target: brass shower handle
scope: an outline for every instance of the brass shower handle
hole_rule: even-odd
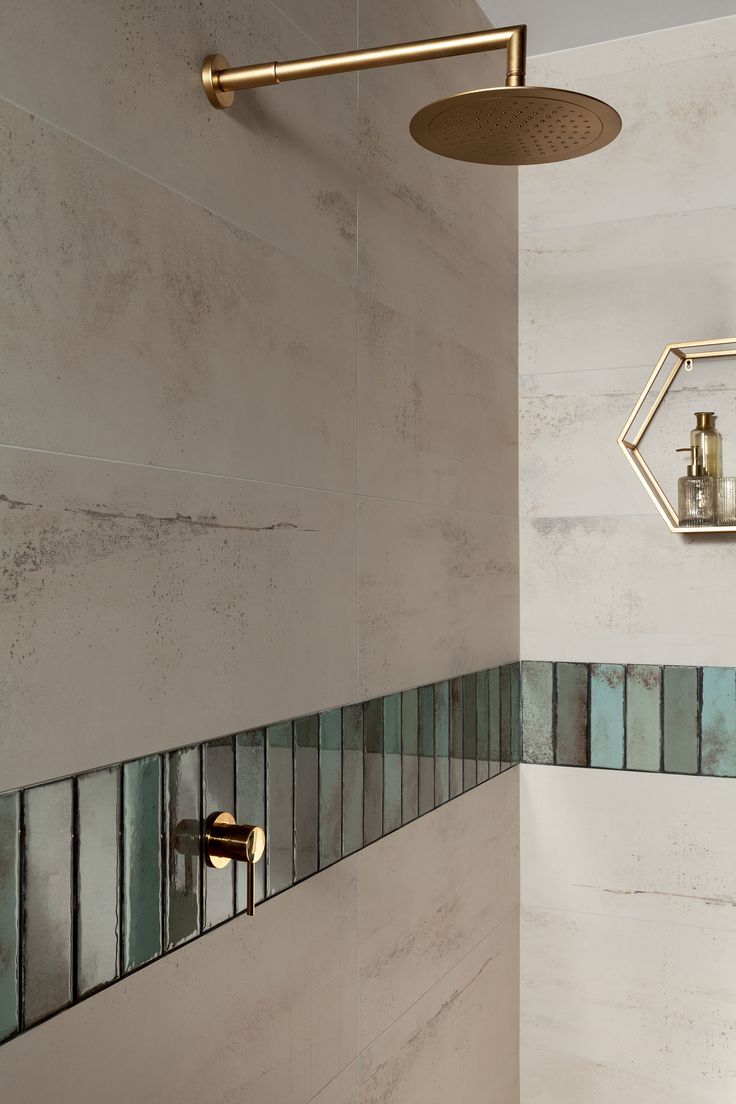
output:
[[[234,817],[229,812],[217,812],[210,815],[205,823],[204,840],[204,857],[208,866],[219,869],[226,867],[232,860],[245,862],[247,866],[247,915],[252,916],[254,912],[255,880],[254,875],[255,865],[263,856],[266,843],[266,835],[263,827],[246,824],[237,824]]]

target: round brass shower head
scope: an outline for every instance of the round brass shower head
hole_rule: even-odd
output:
[[[461,93],[425,106],[411,119],[410,132],[415,141],[430,151],[449,158],[485,164],[504,165],[525,165],[551,163],[581,156],[601,148],[615,139],[621,130],[621,118],[612,107],[593,97],[565,90],[531,86],[511,87],[507,86]]]

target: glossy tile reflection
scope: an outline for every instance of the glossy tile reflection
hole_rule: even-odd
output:
[[[297,719],[294,723],[295,763],[294,842],[295,881],[298,881],[316,872],[318,859],[318,757],[319,721],[317,714]]]
[[[26,790],[24,797],[25,852],[24,857],[24,915],[23,994],[24,1027],[36,1023],[69,1004],[72,999],[72,780],[66,780]]]
[[[339,860],[341,855],[342,789],[342,721],[341,710],[333,709],[319,715],[319,868],[323,869]]]
[[[119,848],[121,824],[120,813],[120,768],[108,768],[83,775],[78,779],[77,810],[78,851],[77,858],[77,925],[76,992],[81,997],[110,982],[118,975],[119,953]]]
[[[344,708],[342,712],[343,758],[342,833],[342,851],[344,856],[354,853],[363,846],[363,794],[364,756],[363,707],[359,705],[352,705]]]
[[[406,824],[418,816],[418,691],[414,689],[403,692],[401,696],[402,784],[402,823]]]
[[[123,768],[123,967],[125,973],[160,955],[162,948],[161,847],[161,830],[162,814],[161,801],[162,779],[160,756],[151,756],[125,764]]]
[[[450,792],[449,728],[450,724],[449,684],[446,680],[434,685],[434,741],[435,763],[435,806],[440,805],[449,800]]]
[[[14,1033],[18,1029],[19,983],[19,933],[20,899],[20,793],[0,794],[0,1042]]]
[[[462,679],[456,678],[450,681],[449,686],[449,771],[450,797],[455,797],[463,792],[463,734],[462,727],[463,717],[462,694]]]
[[[365,703],[364,710],[364,808],[363,812],[364,832],[364,843],[367,845],[380,837],[383,830],[383,722],[382,699],[378,698]]]
[[[424,814],[434,808],[434,693],[432,685],[419,688],[419,813]]]
[[[476,674],[476,727],[477,749],[477,780],[479,784],[489,778],[489,750],[490,740],[489,717],[489,693],[488,670]]]
[[[293,775],[293,734],[291,721],[269,726],[266,730],[267,786],[267,847],[266,851],[267,867],[267,896],[272,895],[291,886],[293,882],[293,850],[294,834],[293,811],[294,790]]]
[[[191,747],[168,753],[165,763],[166,822],[167,865],[166,872],[166,947],[172,948],[194,937],[201,929],[200,881],[202,868],[201,813],[201,748]]]
[[[489,725],[489,774],[492,777],[500,772],[501,766],[501,705],[500,682],[500,668],[495,668],[488,671]]]
[[[401,809],[402,791],[401,725],[402,711],[402,700],[400,694],[392,694],[383,698],[383,741],[384,751],[383,774],[383,833],[385,834],[400,827],[402,820]]]
[[[266,784],[265,775],[266,769],[265,732],[263,728],[237,734],[235,741],[236,767],[236,798],[235,815],[237,822],[257,825],[266,828],[265,790]],[[238,862],[236,872],[236,908],[239,913],[247,908],[247,869]],[[255,902],[259,903],[265,898],[266,886],[266,861],[265,856],[255,866],[254,874]]]
[[[462,677],[462,713],[463,735],[463,790],[473,789],[477,782],[477,745],[476,712],[477,705],[476,696],[477,691],[476,674],[472,674]]]
[[[234,740],[231,736],[203,744],[204,805],[203,814],[205,820],[214,813],[221,812],[235,813],[235,761]],[[203,902],[204,916],[203,924],[206,929],[226,920],[234,915],[234,895],[236,863],[232,862],[220,870],[204,864]]]

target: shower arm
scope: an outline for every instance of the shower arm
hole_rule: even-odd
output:
[[[278,84],[293,80],[358,71],[367,69],[503,49],[507,51],[506,87],[522,87],[525,81],[526,47],[526,25],[510,27],[367,49],[282,62],[277,61],[233,68],[224,56],[217,54],[206,57],[202,67],[202,81],[209,101],[215,107],[224,108],[232,105],[236,91]]]

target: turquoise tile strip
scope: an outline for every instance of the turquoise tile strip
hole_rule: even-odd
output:
[[[701,773],[708,775],[731,776],[736,775],[736,672],[735,668],[705,667],[702,672],[701,755]]]
[[[622,769],[624,765],[625,728],[624,721],[624,666],[615,664],[593,664],[591,668],[590,687],[590,766]]]
[[[43,1020],[224,923],[246,908],[246,876],[240,863],[216,870],[203,864],[202,828],[209,813],[233,810],[238,821],[266,825],[267,851],[255,872],[257,905],[496,775],[520,758],[520,665],[510,664],[501,669],[485,670],[187,746],[39,786],[0,795],[0,1043]]]

